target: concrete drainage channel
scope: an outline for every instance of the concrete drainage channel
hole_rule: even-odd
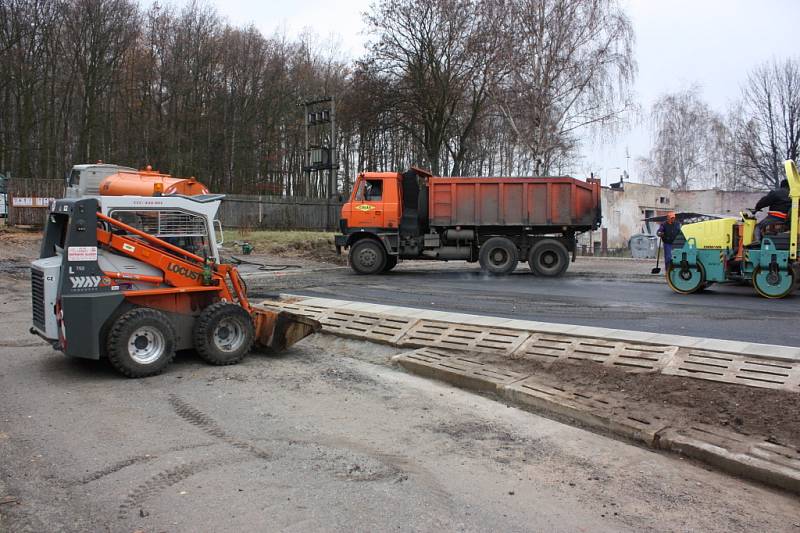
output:
[[[800,494],[800,451],[762,438],[748,437],[722,428],[696,424],[687,425],[668,420],[619,415],[619,399],[546,383],[534,374],[517,372],[491,362],[498,357],[525,358],[545,362],[557,360],[587,360],[632,372],[658,373],[761,388],[785,390],[800,394],[800,349],[625,331],[503,319],[317,298],[306,299],[285,295],[282,301],[268,303],[319,320],[324,332],[343,337],[380,343],[410,350],[391,357],[393,362],[413,373],[448,382],[459,387],[495,394],[507,401],[560,419],[564,419],[656,449],[670,451],[702,461],[732,473]]]

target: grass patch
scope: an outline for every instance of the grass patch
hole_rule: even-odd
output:
[[[254,253],[306,258],[318,261],[339,263],[343,262],[343,256],[336,256],[334,245],[334,233],[330,232],[310,231],[272,231],[266,230],[248,231],[243,234],[238,230],[224,230],[224,236],[225,242],[224,246],[229,249],[235,248],[234,241],[247,242],[255,247]]]

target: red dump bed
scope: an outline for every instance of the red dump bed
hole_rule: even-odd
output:
[[[568,177],[493,178],[436,177],[429,179],[429,217],[431,226],[569,226],[578,231],[590,229],[600,221],[600,180],[583,181]]]

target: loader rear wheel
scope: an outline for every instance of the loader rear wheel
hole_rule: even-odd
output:
[[[569,253],[565,245],[560,241],[553,239],[543,239],[532,246],[528,256],[528,261],[530,269],[537,275],[548,277],[556,277],[562,275],[567,269],[569,265]]]
[[[248,312],[240,306],[229,302],[218,302],[205,308],[195,321],[193,329],[193,339],[196,350],[202,359],[211,364],[218,365],[229,365],[239,363],[250,351],[255,337],[255,330],[252,318]]]
[[[127,377],[138,378],[156,375],[162,372],[175,356],[175,331],[169,318],[163,313],[154,309],[144,308],[136,308],[122,315],[115,320],[108,334],[106,344],[108,359],[116,369]]]
[[[384,269],[387,259],[386,251],[381,243],[371,238],[366,238],[357,242],[351,249],[349,255],[350,265],[356,273],[369,275],[381,273]]]
[[[517,247],[510,239],[503,237],[492,237],[483,244],[480,248],[479,260],[482,269],[490,274],[499,275],[507,275],[514,271],[519,261]]]

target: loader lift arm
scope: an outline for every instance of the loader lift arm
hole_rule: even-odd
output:
[[[97,230],[97,239],[99,243],[120,254],[127,255],[163,271],[163,277],[139,276],[138,281],[168,284],[175,288],[145,290],[125,292],[131,297],[146,296],[169,293],[176,289],[187,288],[197,291],[218,291],[220,299],[237,303],[251,314],[252,309],[235,266],[207,262],[208,260],[101,213],[97,213],[97,219],[142,239],[136,239],[99,228]],[[125,279],[125,273],[105,272],[107,276],[113,279]],[[211,271],[210,279],[205,279],[206,275],[204,271],[207,266]],[[228,280],[233,288],[232,294],[227,284]]]

